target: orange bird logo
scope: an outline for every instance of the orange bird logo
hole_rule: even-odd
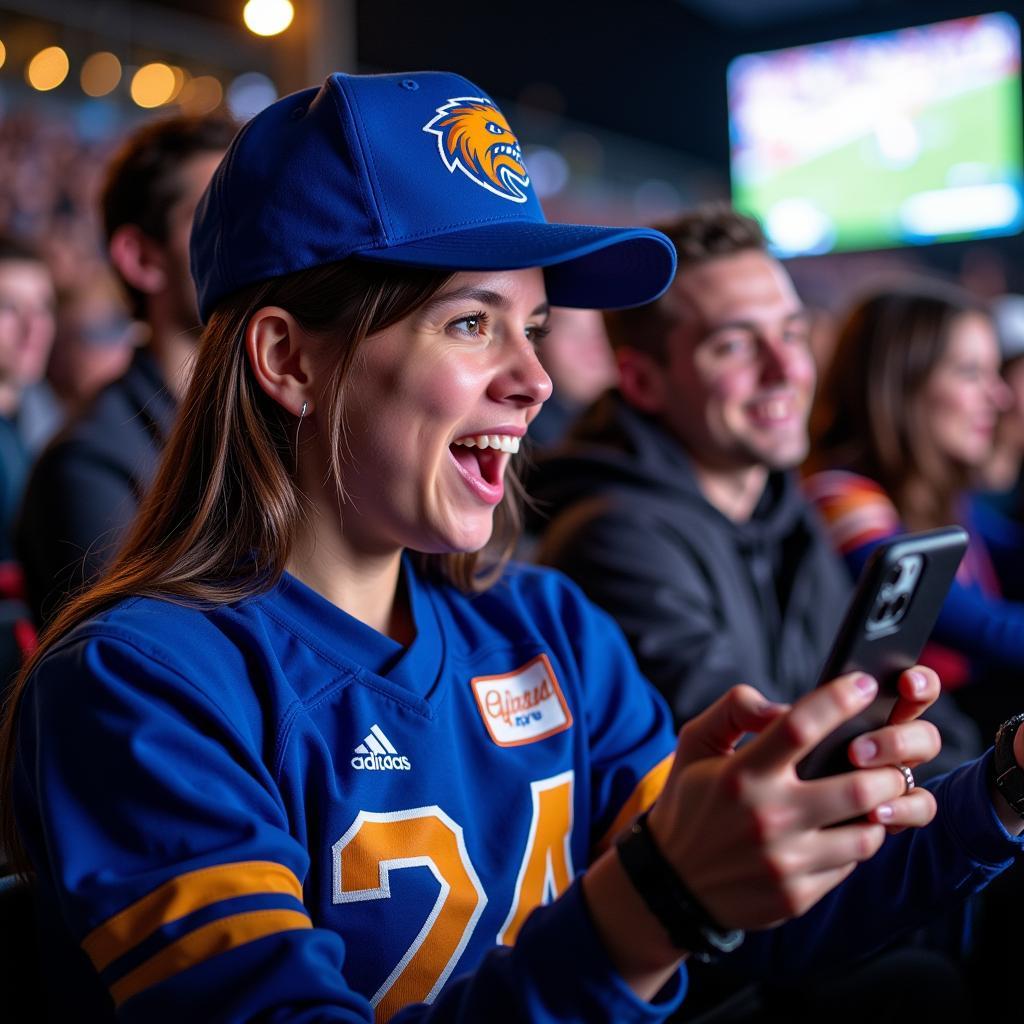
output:
[[[503,198],[518,203],[526,202],[530,179],[523,163],[521,149],[505,118],[489,99],[478,97],[453,98],[437,109],[436,116],[424,126],[423,131],[436,135],[441,158],[451,173],[458,169],[478,185]]]

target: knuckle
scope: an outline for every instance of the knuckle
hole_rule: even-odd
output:
[[[812,721],[807,717],[797,714],[790,714],[784,720],[782,725],[783,735],[788,744],[800,748],[806,747],[813,743],[817,737]]]
[[[784,809],[771,806],[755,808],[751,814],[751,828],[755,842],[766,843],[777,837],[784,827]]]
[[[865,810],[874,805],[874,787],[871,777],[865,772],[860,772],[851,775],[847,785],[847,795],[852,805],[859,809]]]
[[[785,850],[772,850],[764,854],[762,860],[765,873],[770,881],[780,886],[784,891],[792,885],[792,881],[796,866],[794,856]]]
[[[881,826],[871,826],[860,831],[855,840],[855,859],[860,862],[871,858],[878,850],[883,842],[886,833]]]

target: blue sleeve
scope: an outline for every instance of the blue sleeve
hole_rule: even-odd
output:
[[[47,655],[32,677],[21,708],[15,793],[17,818],[45,905],[56,907],[58,920],[47,922],[55,942],[81,947],[111,995],[119,1020],[152,1024],[199,1017],[204,1021],[374,1021],[371,1004],[345,983],[346,946],[336,932],[319,927],[302,899],[309,860],[306,848],[290,831],[287,810],[263,754],[271,740],[226,695],[206,693],[162,651],[146,649],[133,637],[81,635]],[[495,948],[469,974],[450,980],[433,1005],[408,1006],[395,1018],[404,1022],[470,1022],[527,1019],[539,1022],[663,1020],[686,994],[683,970],[654,1005],[640,1001],[612,969],[590,922],[577,884],[561,899],[534,912],[513,949]],[[566,959],[572,963],[572,984],[567,984]]]
[[[1019,601],[1024,595],[1024,524],[1006,515],[982,499],[975,497],[970,501],[970,530],[981,538],[987,549],[1005,596],[1008,600]]]
[[[899,932],[926,924],[941,912],[979,890],[1007,868],[1024,859],[1024,837],[1011,837],[994,812],[988,785],[991,752],[930,783],[939,807],[936,818],[925,829],[910,829],[889,837],[877,855],[857,868],[850,877],[802,917],[775,930],[751,936],[734,963],[756,974],[775,978],[800,976],[818,965],[834,966],[854,959],[886,944]]]

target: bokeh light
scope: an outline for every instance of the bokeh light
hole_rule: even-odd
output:
[[[158,107],[168,102],[173,94],[175,87],[175,74],[167,64],[160,62],[153,62],[140,67],[132,79],[130,90],[132,99],[138,106],[148,109]]]
[[[206,114],[213,111],[221,104],[223,97],[223,89],[219,81],[215,76],[203,75],[189,79],[184,85],[178,98],[178,102],[184,112],[191,114]]]
[[[0,67],[2,67],[5,62],[6,58],[6,48],[1,40],[0,43]]]
[[[185,85],[189,80],[191,76],[187,70],[179,66],[171,65],[171,70],[174,77],[174,86],[167,102],[173,102],[178,99]]]
[[[248,0],[243,12],[243,18],[247,27],[255,34],[263,36],[271,36],[279,34],[289,27],[294,17],[294,9],[290,0]]]
[[[70,66],[68,57],[65,51],[59,46],[51,46],[40,51],[30,61],[26,69],[26,79],[31,86],[40,91],[48,91],[56,88],[66,79]]]
[[[122,72],[121,62],[113,53],[102,51],[94,53],[87,58],[82,67],[80,78],[82,90],[89,96],[96,97],[107,95],[115,89],[121,80]]]
[[[228,107],[233,117],[240,122],[247,121],[272,103],[277,99],[277,90],[273,82],[264,74],[257,72],[247,72],[235,78],[228,87],[226,97]]]

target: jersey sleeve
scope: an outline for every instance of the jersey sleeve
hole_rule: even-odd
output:
[[[302,898],[309,861],[305,846],[289,831],[288,813],[264,754],[274,737],[264,737],[242,706],[206,692],[186,670],[132,636],[79,635],[44,657],[31,680],[20,710],[15,804],[20,828],[45,905],[57,909],[48,926],[60,939],[81,949],[106,987],[119,1020],[152,1024],[174,1021],[374,1021],[369,1001],[345,983],[345,944],[337,932],[317,926]],[[513,949],[495,948],[465,975],[450,980],[432,1005],[406,1006],[394,1019],[455,1024],[483,1021],[661,1021],[679,1004],[686,989],[682,970],[659,1002],[643,1003],[617,976],[600,947],[577,884],[562,898],[532,915]]]
[[[887,838],[878,855],[858,867],[849,878],[803,916],[782,927],[750,937],[735,961],[755,968],[752,973],[771,978],[793,978],[817,968],[843,964],[883,946],[903,932],[926,924],[980,889],[1005,870],[1024,859],[1024,837],[1010,836],[996,816],[988,789],[992,751],[928,784],[935,794],[939,809],[933,823],[922,829],[909,829]]]

